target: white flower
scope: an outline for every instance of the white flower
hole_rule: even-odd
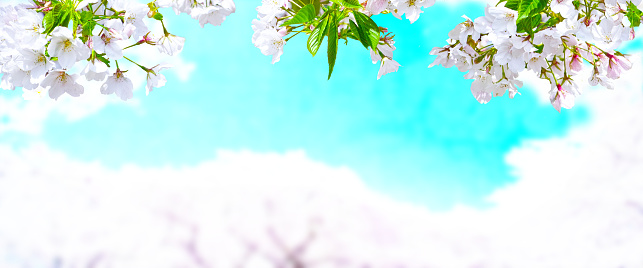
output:
[[[534,36],[534,44],[542,44],[544,45],[542,53],[546,55],[551,54],[562,54],[562,48],[563,50],[561,35],[555,27],[551,29],[547,29],[537,32]]]
[[[133,97],[133,83],[129,78],[125,77],[123,72],[119,69],[112,75],[113,76],[108,77],[104,84],[101,86],[100,91],[103,94],[107,95],[115,93],[121,100],[125,101]]]
[[[113,60],[117,60],[123,58],[123,49],[119,42],[119,41],[123,39],[122,33],[123,25],[119,19],[113,19],[106,22],[104,26],[110,30],[104,31],[103,29],[103,33],[99,36],[92,39],[93,40],[94,50],[99,53],[105,53],[107,58],[109,58]]]
[[[432,55],[437,55],[437,56],[433,62],[428,66],[430,68],[436,65],[441,65],[446,68],[450,68],[454,66],[455,64],[455,60],[451,57],[449,57],[450,53],[450,47],[448,46],[446,47],[436,47],[431,50],[429,54]]]
[[[259,48],[264,55],[273,55],[272,62],[273,64],[279,61],[280,57],[283,53],[283,48],[286,42],[283,38],[282,34],[281,34],[275,29],[267,29],[262,31],[257,40],[255,44],[256,47]]]
[[[572,0],[552,0],[550,4],[551,9],[553,12],[560,13],[563,18],[572,18],[572,16],[576,14],[576,11],[574,5],[572,4]]]
[[[612,90],[614,89],[613,83],[605,76],[600,74],[596,71],[594,71],[591,77],[588,78],[588,81],[591,86],[596,86],[599,84],[603,85],[602,86]]]
[[[523,37],[513,36],[509,38],[502,38],[497,46],[498,51],[494,58],[501,66],[507,64],[510,70],[515,73],[518,73],[525,69],[526,60],[529,56],[529,52],[535,51],[535,48],[527,41]]]
[[[394,45],[395,42],[391,39],[388,44],[378,44],[377,49],[386,57],[392,58],[393,56],[393,52],[396,48]],[[373,50],[369,48],[370,53],[372,61],[373,65],[374,64],[381,60],[383,58],[379,54],[374,52]]]
[[[157,6],[163,8],[168,7],[172,7],[177,15],[181,13],[187,13],[191,12],[192,0],[157,0],[156,2]]]
[[[566,19],[556,25],[556,28],[558,32],[562,35],[575,34],[581,29],[581,24],[580,20],[572,19]]]
[[[222,0],[218,3],[210,6],[202,7],[198,7],[193,9],[190,15],[195,19],[199,21],[202,28],[207,24],[211,24],[215,26],[218,26],[222,24],[226,18],[228,16],[236,11],[235,3],[231,0]]]
[[[384,11],[389,6],[390,2],[390,0],[371,0],[367,2],[366,9],[369,13],[375,15],[380,13]]]
[[[540,74],[542,69],[545,68],[545,70],[548,66],[545,56],[541,53],[532,52],[528,58],[530,59],[527,62],[527,67],[528,69],[533,71],[537,74]]]
[[[395,6],[397,10],[393,14],[400,18],[401,14],[405,14],[406,18],[411,22],[409,23],[414,23],[419,17],[423,12],[421,8],[425,7],[429,7],[435,4],[435,0],[391,0],[391,4]]]
[[[616,48],[620,45],[623,40],[627,40],[629,37],[629,33],[620,23],[616,23],[608,19],[603,19],[599,25],[592,28],[595,38],[598,42],[598,46],[605,50],[611,50]]]
[[[155,88],[161,87],[164,86],[167,80],[166,80],[165,76],[160,73],[163,70],[171,68],[172,66],[168,64],[162,64],[152,67],[150,72],[147,73],[146,95],[150,95],[148,94]]]
[[[9,74],[5,72],[1,72],[0,75],[0,88],[4,90],[15,90],[15,86],[10,81],[10,76]]]
[[[477,54],[470,46],[465,43],[465,45],[459,44],[451,50],[451,56],[455,61],[455,66],[462,72],[467,71],[473,67],[474,63],[473,61]]]
[[[155,43],[159,51],[162,53],[172,56],[181,52],[183,48],[185,42],[185,38],[177,36],[172,34],[166,33]]]
[[[148,28],[143,19],[147,17],[147,15],[150,10],[148,6],[143,4],[137,3],[133,1],[127,3],[127,7],[124,9],[126,12],[124,16],[125,21],[123,29],[123,34],[128,38],[132,37],[137,39],[149,32]]]
[[[493,85],[492,78],[493,77],[485,72],[480,72],[475,75],[475,79],[471,85],[471,90],[472,94],[477,101],[482,104],[486,104],[491,100],[492,96],[490,89],[491,89]]]
[[[506,79],[504,79],[499,82],[495,84],[491,87],[491,91],[492,91],[494,97],[498,97],[503,96],[505,92],[509,91],[509,97],[512,98],[518,93],[515,83],[518,83],[522,87],[522,83],[518,81],[510,81]]]
[[[561,84],[552,84],[552,88],[550,91],[550,101],[554,108],[559,112],[561,112],[561,108],[570,109],[574,107],[575,101],[575,95],[573,90],[568,90],[566,88],[570,88],[575,86],[575,84],[567,83],[563,83],[565,84],[565,88]]]
[[[16,61],[19,65],[21,69],[31,71],[31,75],[36,78],[44,76],[47,72],[54,67],[54,63],[45,55],[45,45],[44,43],[37,49],[32,49],[28,48],[20,50],[20,55]]]
[[[86,66],[81,72],[80,74],[84,76],[89,81],[103,81],[108,73],[108,67],[102,61],[98,60],[90,60]]]
[[[252,38],[252,43],[256,45],[256,40],[258,39],[262,32],[270,28],[275,29],[277,28],[277,19],[274,17],[270,16],[266,16],[261,18],[252,20],[252,28],[254,32]]]
[[[382,76],[392,72],[397,72],[397,71],[401,65],[394,60],[390,58],[386,57],[384,57],[381,62],[380,68],[379,70],[377,79],[379,80]]]
[[[9,72],[4,74],[3,79],[5,75],[8,79],[7,82],[9,85],[8,89],[12,89],[12,90],[16,87],[22,87],[28,89],[33,89],[38,87],[38,83],[37,83],[39,79],[33,79],[35,81],[32,81],[32,76],[31,71],[26,71],[22,69],[15,65],[7,68]]]
[[[466,44],[469,36],[474,40],[480,40],[480,32],[476,31],[474,26],[474,22],[467,17],[463,16],[465,18],[465,22],[458,24],[453,30],[449,32],[448,37],[454,40],[459,40],[462,44]]]
[[[49,43],[48,51],[51,56],[58,58],[58,62],[62,68],[67,69],[73,66],[75,62],[86,59],[90,56],[90,49],[78,39],[73,38],[71,30],[64,27],[58,27],[52,31],[52,37],[50,45]]]
[[[23,46],[30,46],[39,39],[43,38],[44,35],[40,34],[45,30],[42,25],[43,17],[42,13],[38,13],[31,9],[18,9],[17,12],[20,19],[19,19],[15,27],[19,31],[15,32],[20,35],[18,39]]]
[[[515,34],[517,30],[516,20],[518,16],[518,12],[504,7],[488,7],[488,13],[493,17],[492,24],[492,29],[500,33]]]
[[[480,32],[478,33],[486,34],[492,31],[493,15],[489,14],[489,10],[490,6],[488,4],[485,10],[485,16],[483,16],[479,17],[474,20],[474,27],[475,31]]]
[[[290,7],[290,1],[288,0],[262,0],[262,5],[258,7],[257,8],[257,12],[262,15],[273,17],[282,17],[286,12],[281,9],[283,7]]]
[[[601,55],[601,63],[603,67],[607,70],[607,77],[614,79],[618,79],[620,76],[623,70],[627,70],[631,69],[632,65],[628,59],[624,57],[621,58],[617,56],[607,53]]]
[[[66,93],[74,97],[79,97],[84,91],[84,87],[77,83],[76,82],[78,76],[77,74],[69,75],[65,71],[51,71],[40,84],[42,88],[48,88],[50,98],[57,100],[60,96]]]

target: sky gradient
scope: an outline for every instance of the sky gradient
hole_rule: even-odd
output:
[[[331,80],[327,81],[327,66],[324,48],[313,59],[305,48],[305,37],[295,38],[286,45],[281,61],[274,65],[251,44],[251,20],[256,17],[255,8],[261,1],[237,1],[237,11],[220,27],[207,26],[202,30],[194,20],[164,10],[170,32],[188,39],[180,57],[197,65],[186,82],[169,72],[167,85],[146,97],[143,89],[135,92],[136,105],[111,104],[93,115],[74,122],[52,113],[45,124],[41,137],[52,149],[63,152],[72,159],[90,162],[96,161],[115,169],[130,164],[144,167],[193,166],[214,156],[217,150],[223,150],[283,153],[301,149],[312,159],[334,166],[345,166],[355,171],[370,186],[401,200],[416,202],[435,210],[446,210],[459,203],[477,207],[487,206],[484,198],[495,189],[513,181],[504,159],[507,152],[529,139],[563,136],[569,128],[587,122],[588,112],[581,104],[560,114],[548,104],[540,103],[532,91],[524,88],[513,101],[507,97],[495,98],[487,105],[481,105],[470,95],[470,84],[457,69],[427,68],[434,57],[428,54],[432,47],[444,45],[448,31],[461,21],[462,13],[474,18],[482,14],[484,6],[477,4],[446,5],[443,1],[430,8],[413,25],[385,14],[375,20],[396,34],[395,58],[402,66],[399,71],[376,80],[378,66],[371,64],[369,54],[359,43],[340,44],[336,67]],[[34,137],[3,133],[0,138],[17,145],[26,143]],[[6,96],[20,97],[20,92],[1,92]]]

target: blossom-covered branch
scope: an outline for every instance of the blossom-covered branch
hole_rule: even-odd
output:
[[[430,66],[439,65],[449,68],[455,66],[462,72],[468,72],[464,78],[474,79],[471,88],[472,94],[481,103],[487,103],[494,97],[503,96],[507,91],[512,99],[518,92],[517,88],[523,84],[518,76],[526,69],[551,82],[550,100],[555,109],[560,112],[561,108],[573,108],[575,97],[581,94],[575,78],[585,69],[592,73],[587,80],[592,85],[599,85],[613,89],[611,80],[618,79],[623,71],[631,68],[631,64],[625,55],[616,50],[622,42],[634,38],[634,28],[640,25],[642,13],[639,9],[640,0],[502,0],[498,4],[504,3],[504,6],[486,6],[485,15],[474,20],[468,18],[449,33],[449,46],[434,48],[430,54],[438,56]]]
[[[257,8],[258,18],[253,21],[253,43],[263,54],[272,56],[272,64],[279,61],[286,42],[295,36],[304,33],[308,35],[307,48],[314,57],[327,36],[329,72],[328,78],[330,79],[335,65],[339,40],[344,40],[347,44],[349,39],[360,41],[363,46],[371,52],[371,58],[374,63],[380,62],[380,70],[378,74],[378,80],[383,75],[397,71],[400,66],[393,58],[393,52],[395,48],[394,36],[386,28],[378,26],[370,17],[374,15],[391,13],[399,19],[404,14],[413,24],[422,12],[422,8],[432,6],[436,0],[416,0],[412,1],[404,0],[264,0],[261,6]]]
[[[2,75],[1,88],[12,90],[18,87],[23,87],[25,99],[39,98],[46,93],[54,100],[66,93],[76,98],[85,92],[85,86],[78,81],[79,76],[84,76],[85,80],[103,82],[99,92],[106,94],[115,94],[124,101],[133,97],[133,83],[126,75],[129,70],[124,70],[118,62],[129,61],[146,73],[147,81],[147,94],[155,88],[163,86],[167,80],[160,71],[170,67],[164,63],[149,67],[144,66],[124,55],[127,49],[141,45],[153,45],[161,52],[173,56],[182,50],[185,39],[169,33],[163,22],[163,15],[158,12],[159,8],[173,8],[177,13],[186,13],[198,21],[202,27],[206,24],[220,25],[226,17],[236,11],[233,0],[160,0],[142,4],[135,1],[115,0],[63,0],[39,1],[35,0],[30,4],[3,7],[0,11],[0,75]],[[163,29],[162,33],[151,33],[146,22],[147,18],[161,22]],[[74,66],[79,66],[80,71],[76,74]]]

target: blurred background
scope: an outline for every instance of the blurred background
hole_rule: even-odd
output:
[[[640,54],[631,55],[635,67],[622,77],[614,90],[586,87],[573,110],[555,111],[547,99],[548,84],[530,80],[515,99],[496,98],[482,106],[470,94],[470,84],[457,69],[427,68],[433,59],[430,48],[444,45],[447,34],[466,15],[473,18],[483,15],[483,2],[443,1],[430,8],[413,24],[383,14],[375,19],[396,35],[395,58],[403,67],[377,81],[378,65],[371,63],[369,53],[358,43],[341,44],[333,78],[328,82],[325,50],[313,59],[305,48],[305,38],[293,38],[286,46],[281,61],[274,65],[251,44],[251,23],[260,0],[238,0],[237,11],[220,26],[200,28],[193,19],[164,10],[169,32],[187,38],[183,53],[168,61],[176,67],[165,73],[169,83],[145,96],[143,73],[137,73],[135,99],[127,102],[100,94],[98,88],[86,88],[83,97],[24,101],[20,90],[0,92],[0,267],[133,267],[478,267],[643,267],[643,118],[643,102]],[[148,67],[159,62],[150,49],[140,49],[137,57]],[[635,54],[642,44],[637,38],[622,50]]]

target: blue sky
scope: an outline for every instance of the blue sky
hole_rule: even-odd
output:
[[[416,202],[437,210],[447,209],[457,203],[485,207],[484,197],[497,188],[514,180],[504,160],[506,152],[528,139],[562,136],[570,127],[585,123],[589,115],[582,106],[559,114],[551,106],[540,104],[530,90],[523,89],[515,99],[495,98],[487,105],[479,105],[469,91],[471,80],[465,80],[457,69],[427,68],[434,57],[428,54],[432,47],[444,45],[448,31],[461,21],[462,13],[474,18],[483,14],[483,6],[478,4],[448,6],[441,2],[429,9],[413,25],[384,14],[375,19],[396,34],[395,58],[402,66],[399,71],[376,80],[378,66],[371,63],[369,53],[357,42],[341,45],[333,78],[328,82],[325,50],[313,59],[305,48],[305,37],[295,38],[288,43],[280,62],[274,65],[251,44],[251,21],[256,15],[255,8],[260,1],[237,1],[237,11],[220,27],[208,26],[202,29],[191,19],[165,11],[170,32],[187,38],[182,57],[187,61],[196,63],[197,68],[185,83],[170,74],[168,84],[146,97],[143,89],[135,93],[141,106],[112,105],[91,116],[72,122],[53,116],[46,123],[42,136],[47,144],[77,160],[96,161],[113,168],[134,164],[146,167],[171,166],[191,166],[214,157],[216,150],[248,150],[256,152],[284,152],[303,149],[310,158],[335,166],[346,166],[358,173],[370,186],[400,199]],[[29,137],[0,133],[0,138],[17,144],[27,142]],[[2,92],[3,95],[20,96],[19,92]]]

